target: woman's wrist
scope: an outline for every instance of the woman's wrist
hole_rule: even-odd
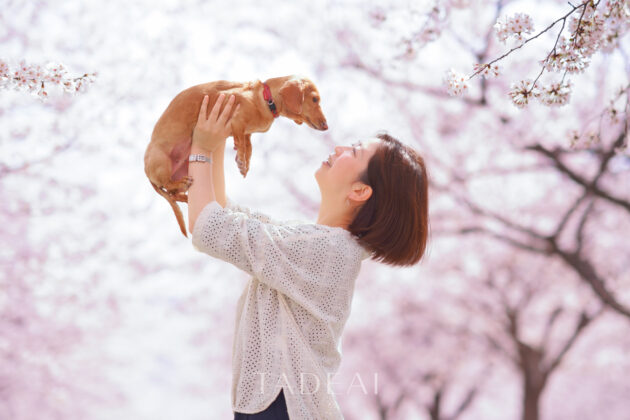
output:
[[[208,156],[214,153],[218,148],[218,147],[214,150],[210,150],[194,143],[193,143],[191,147],[190,154],[203,154]],[[221,147],[225,147],[223,146],[218,146]]]

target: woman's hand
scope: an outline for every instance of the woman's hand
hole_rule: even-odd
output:
[[[208,117],[206,117],[207,111],[207,106],[209,98],[208,95],[204,96],[199,113],[198,120],[193,132],[192,141],[193,146],[205,150],[210,153],[224,144],[227,138],[232,135],[231,128],[231,120],[233,116],[239,108],[240,103],[236,108],[232,114],[228,118],[236,97],[232,94],[220,115],[219,113],[225,94],[222,93],[218,98]]]

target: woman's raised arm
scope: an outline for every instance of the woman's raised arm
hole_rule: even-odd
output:
[[[222,207],[225,207],[227,202],[226,197],[224,169],[224,162],[225,142],[212,152],[212,168],[213,174],[212,178],[216,200]]]
[[[235,97],[231,96],[223,110],[219,112],[225,95],[221,93],[208,117],[207,115],[207,106],[209,99],[207,95],[203,99],[197,123],[193,131],[191,154],[202,154],[207,156],[211,155],[212,162],[209,164],[205,162],[199,162],[189,163],[188,172],[192,179],[192,183],[188,191],[188,200],[189,232],[193,232],[195,221],[202,209],[210,202],[216,201],[224,208],[226,203],[223,159],[226,139],[231,133],[231,115],[229,116]]]

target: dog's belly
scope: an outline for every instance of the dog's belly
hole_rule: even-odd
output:
[[[187,137],[176,143],[169,155],[171,160],[172,168],[171,180],[175,181],[179,180],[188,174],[188,158],[191,148],[191,138]]]
[[[252,125],[246,126],[245,130],[245,134],[250,134],[258,132],[259,133],[263,133],[268,131],[271,126],[273,122],[273,119],[272,121],[257,125]]]

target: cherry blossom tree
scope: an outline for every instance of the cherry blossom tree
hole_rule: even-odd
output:
[[[366,387],[365,399],[370,408],[374,418],[385,420],[418,417],[434,420],[465,418],[466,412],[473,404],[477,395],[483,393],[485,381],[492,374],[492,359],[483,357],[485,347],[481,341],[472,339],[472,334],[465,332],[465,327],[434,305],[428,305],[401,293],[397,298],[396,308],[386,315],[388,321],[381,320],[377,323],[377,318],[353,330],[344,337],[344,353],[354,355],[344,368],[344,373],[349,371],[361,378],[376,378],[378,392],[374,392],[371,381]],[[348,411],[349,418],[365,418],[365,414]],[[375,324],[381,327],[372,328]]]
[[[480,335],[498,355],[510,363],[521,378],[522,386],[522,404],[523,410],[521,416],[522,420],[536,420],[540,418],[540,400],[547,384],[563,362],[564,358],[588,326],[601,315],[606,307],[600,304],[595,310],[589,308],[588,295],[582,291],[575,299],[580,305],[570,305],[566,295],[571,289],[565,284],[553,285],[549,267],[543,263],[540,267],[534,270],[535,265],[524,256],[523,261],[519,261],[515,258],[507,259],[505,267],[490,267],[486,278],[474,283],[484,286],[484,290],[473,298],[460,296],[456,300],[456,304],[466,308],[480,321],[475,327],[484,332]],[[534,338],[531,331],[540,331],[539,336]],[[562,320],[562,327],[558,326],[562,317],[569,318]],[[544,301],[545,305],[538,304]],[[562,293],[557,292],[564,289]]]
[[[357,283],[353,311],[344,340],[342,369],[347,380],[360,371],[364,380],[379,373],[380,393],[338,395],[347,418],[414,419],[623,418],[627,413],[627,380],[621,372],[630,367],[628,335],[628,202],[628,1],[542,1],[459,0],[414,2],[301,2],[278,6],[272,15],[265,4],[243,1],[228,9],[212,2],[108,2],[94,5],[40,1],[26,4],[9,0],[1,17],[0,126],[0,189],[7,198],[0,207],[1,263],[0,282],[0,416],[17,419],[207,418],[211,409],[229,416],[230,358],[233,306],[247,279],[243,274],[194,253],[172,226],[170,209],[153,192],[141,171],[142,156],[153,125],[172,97],[186,86],[217,79],[246,80],[303,72],[317,82],[331,130],[318,134],[280,120],[253,141],[252,172],[245,181],[226,165],[228,192],[236,201],[278,217],[316,219],[319,197],[308,162],[319,162],[337,146],[384,128],[422,152],[430,170],[431,240],[426,263],[409,270],[386,269],[366,261]],[[569,408],[564,401],[579,395]]]
[[[502,137],[519,147],[514,152],[532,152],[545,158],[541,162],[547,163],[547,167],[565,176],[583,192],[568,209],[554,234],[545,235],[484,209],[470,200],[464,201],[474,214],[492,218],[516,233],[530,232],[533,241],[547,242],[539,248],[518,241],[510,237],[503,237],[505,242],[533,252],[557,254],[568,266],[577,271],[603,301],[621,314],[629,316],[628,304],[620,303],[606,287],[605,282],[585,256],[581,255],[584,228],[590,211],[582,214],[581,222],[575,227],[575,249],[564,248],[557,244],[558,237],[567,228],[568,218],[576,216],[577,208],[591,197],[607,202],[624,210],[628,208],[628,198],[618,196],[615,192],[602,189],[598,185],[608,173],[611,164],[621,163],[628,159],[626,150],[630,85],[623,83],[623,88],[615,90],[607,105],[603,105],[593,119],[592,103],[575,104],[574,112],[584,115],[588,113],[590,118],[581,118],[585,126],[577,130],[573,127],[566,129],[562,140],[570,140],[571,147],[559,147],[556,141],[523,135],[523,129],[531,125],[529,118],[538,118],[537,109],[526,115],[510,115],[488,102],[487,95],[501,89],[501,84],[490,85],[484,79],[480,82],[478,99],[468,97],[465,103],[476,107],[476,113],[483,113],[484,109],[495,115],[498,121],[495,137]],[[606,2],[601,4],[602,10],[600,14],[595,12],[599,2],[586,1],[558,20],[563,22],[575,13],[569,26],[573,29],[574,48],[580,48],[592,55],[597,48],[608,50],[617,44],[619,37],[627,31],[628,19],[619,19],[629,13],[627,2]],[[371,66],[354,55],[352,66],[367,72],[380,82],[392,87],[403,87],[414,92],[441,96],[437,90],[407,81],[400,82],[388,76],[377,66]],[[586,176],[570,166],[564,161],[584,154],[594,156],[593,166],[599,169],[594,175]],[[514,33],[520,36],[529,30],[531,20],[518,16],[518,20],[499,24],[500,33]],[[483,38],[486,44],[481,53],[474,53],[482,62],[490,54],[491,38],[495,27],[491,26]],[[597,34],[587,35],[579,30],[580,15],[588,28],[595,26],[601,29]],[[461,233],[485,233],[493,236],[493,231],[465,226],[457,231]],[[467,182],[475,174],[458,174],[454,181],[460,183]],[[594,40],[600,40],[607,32],[612,41],[593,45]],[[452,190],[453,180],[448,187],[437,182],[434,186],[444,191]],[[504,2],[497,2],[495,17],[500,12]],[[605,18],[609,26],[591,23]],[[464,90],[463,85],[451,84],[452,89]],[[630,67],[626,58],[625,67]],[[563,114],[570,118],[568,111]],[[608,28],[608,32],[603,31],[603,27]],[[522,137],[517,140],[509,137]]]
[[[623,177],[627,172],[628,79],[621,76],[629,66],[620,38],[627,32],[627,2],[583,2],[534,37],[525,39],[525,34],[533,32],[531,17],[521,14],[511,19],[497,20],[507,2],[493,2],[496,6],[491,20],[479,37],[483,43],[461,37],[461,25],[456,29],[449,27],[449,19],[444,19],[439,34],[454,38],[463,53],[475,58],[474,73],[490,77],[480,79],[478,85],[470,85],[467,77],[451,70],[446,80],[451,94],[462,94],[462,104],[435,105],[436,111],[429,114],[439,123],[431,125],[408,109],[402,99],[398,109],[406,118],[420,149],[428,155],[433,173],[434,238],[451,234],[495,247],[509,247],[515,254],[545,259],[559,270],[555,277],[539,271],[541,281],[553,281],[556,277],[577,276],[605,306],[627,318],[629,302],[622,291],[627,287],[628,267],[618,261],[628,259],[623,250],[623,232],[629,229],[626,208],[628,201]],[[590,66],[593,72],[623,83],[612,91],[605,83],[606,77],[581,83],[593,83],[600,92],[609,92],[609,96],[592,101],[579,94],[570,106],[565,90],[549,89],[536,96],[544,106],[568,105],[563,113],[533,109],[515,112],[505,108],[497,92],[506,92],[496,62],[546,32],[556,24],[570,19],[571,38],[553,43],[537,79],[544,70],[564,70],[564,75],[583,72],[598,49],[605,56],[616,52],[622,59],[620,68],[611,68],[601,62]],[[556,337],[549,332],[562,309],[549,307],[546,319],[538,323],[541,330],[547,328],[543,339],[519,336],[519,311],[499,301],[494,306],[505,311],[505,330],[511,343],[513,368],[522,378],[522,418],[538,418],[540,398],[546,381],[582,334],[597,327],[586,328],[603,309],[575,310],[573,332],[567,337]],[[355,52],[357,41],[347,34],[347,28],[340,39],[348,51],[344,66],[363,72],[376,83],[385,85],[393,96],[396,90],[435,99],[444,98],[443,93],[428,84],[398,77],[408,66],[403,62],[371,61]],[[523,43],[502,56],[493,52],[496,47],[491,40],[496,32],[503,41],[511,34]],[[414,54],[412,37],[400,41],[401,48],[407,48],[407,55],[392,54],[391,58],[410,61],[422,55],[422,47]],[[535,129],[537,122],[551,117],[561,119],[556,132]],[[376,25],[380,30],[395,11],[379,7]],[[514,284],[523,284],[530,274],[510,268]],[[525,185],[537,185],[539,204],[527,196]],[[511,103],[521,109],[527,102],[517,95],[512,84]],[[480,144],[471,142],[472,133],[483,134],[485,151],[480,153]],[[550,352],[545,347],[551,336],[559,350]],[[490,278],[495,266],[486,260]],[[517,74],[517,68],[513,66],[503,74]],[[612,232],[606,227],[609,223],[620,227]],[[615,249],[621,253],[606,254],[604,249]],[[444,16],[451,16],[456,7],[452,6]],[[434,9],[426,15],[430,21],[435,14]],[[527,293],[522,291],[523,302],[528,302]],[[491,54],[501,56],[493,61],[488,58]],[[479,279],[474,281],[475,287],[485,282]],[[427,137],[438,134],[439,142]],[[497,350],[495,338],[489,343]],[[512,189],[524,193],[519,197]],[[569,291],[577,286],[565,285]]]

